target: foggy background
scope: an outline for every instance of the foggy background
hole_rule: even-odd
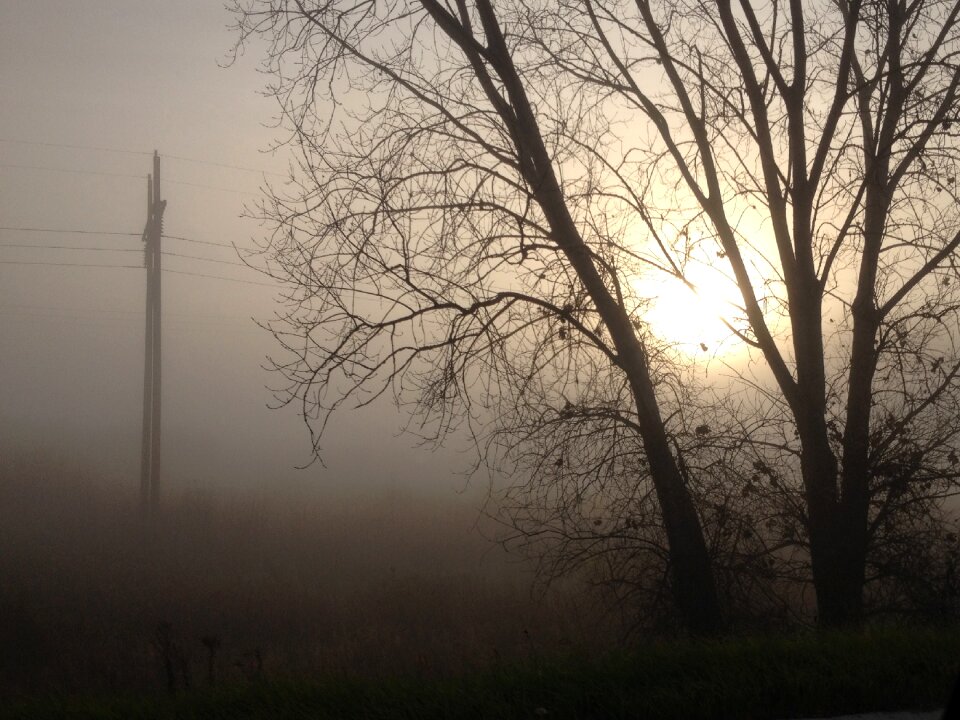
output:
[[[0,689],[0,694],[41,689],[157,687],[159,654],[199,670],[211,638],[222,644],[221,678],[325,672],[448,674],[487,664],[625,644],[645,619],[628,593],[618,604],[601,600],[614,597],[617,571],[633,572],[632,557],[605,575],[600,551],[546,593],[529,566],[490,540],[502,530],[481,512],[491,486],[511,479],[463,474],[476,458],[462,437],[433,452],[400,432],[406,418],[384,398],[365,408],[336,414],[321,443],[323,463],[312,463],[310,436],[295,406],[271,411],[270,383],[281,381],[262,367],[280,347],[254,320],[270,321],[284,289],[240,261],[264,230],[244,214],[267,184],[283,184],[290,162],[272,100],[260,94],[271,78],[257,71],[266,50],[253,44],[234,63],[230,52],[237,38],[221,0],[4,0],[0,5],[0,459],[0,649]],[[163,438],[160,523],[144,523],[138,511],[144,360],[146,178],[155,149],[160,154],[164,211],[162,298]],[[784,592],[804,613],[811,607],[803,580]],[[740,495],[734,486],[717,490],[716,518]],[[759,603],[758,618],[781,621],[780,609]],[[688,344],[705,355],[709,346],[698,336]]]
[[[163,257],[163,477],[167,491],[188,487],[268,488],[375,494],[397,485],[457,498],[465,483],[450,472],[466,465],[456,452],[433,454],[412,448],[413,438],[396,436],[402,418],[388,403],[343,416],[323,443],[326,468],[293,469],[310,461],[308,435],[294,409],[269,412],[271,375],[260,367],[277,346],[250,318],[270,319],[278,295],[268,278],[242,266],[230,244],[247,249],[260,232],[257,222],[240,216],[264,182],[283,183],[287,165],[286,151],[264,152],[282,133],[273,128],[273,101],[259,95],[267,78],[257,73],[257,47],[225,69],[235,37],[226,26],[232,20],[219,2],[5,2],[0,10],[0,88],[5,99],[0,117],[0,396],[0,436],[6,445],[56,448],[138,483],[141,421],[145,271],[127,268],[66,267],[15,263],[143,265],[141,234],[146,214],[146,180],[154,148],[160,152],[162,193],[167,202],[163,233],[195,241],[163,239],[163,251],[209,259]],[[8,228],[82,230],[87,234],[30,232]],[[116,248],[116,252],[40,248],[49,245],[80,248]]]
[[[284,181],[287,153],[266,151],[277,138],[272,101],[259,95],[267,78],[257,73],[258,47],[225,68],[235,39],[220,1],[16,0],[0,3],[0,468],[0,639],[19,653],[0,672],[0,688],[153,682],[152,636],[158,621],[169,622],[185,644],[205,633],[221,634],[228,659],[248,658],[254,646],[266,648],[272,667],[397,667],[413,661],[450,668],[451,657],[487,661],[492,653],[529,650],[534,616],[545,622],[527,571],[481,535],[479,516],[488,484],[459,474],[473,459],[456,442],[435,453],[415,446],[415,438],[398,434],[403,418],[388,402],[340,415],[322,443],[324,464],[297,469],[311,460],[309,436],[295,409],[269,410],[271,375],[261,367],[277,345],[251,318],[270,319],[280,290],[266,277],[241,265],[233,246],[250,249],[261,228],[241,215],[264,183]],[[145,276],[141,236],[146,218],[146,182],[154,149],[160,152],[164,223],[163,257],[162,308],[163,439],[161,501],[170,531],[153,546],[144,542],[138,514],[144,339]]]
[[[400,431],[407,419],[384,397],[364,409],[339,411],[320,443],[324,463],[312,463],[311,439],[296,406],[271,411],[269,358],[281,348],[259,325],[282,311],[283,288],[241,262],[265,230],[248,216],[266,184],[283,185],[290,161],[273,100],[262,95],[272,77],[257,70],[268,49],[253,43],[234,61],[232,17],[217,0],[0,0],[0,696],[170,690],[267,678],[406,675],[440,677],[527,664],[541,679],[542,659],[591,657],[690,629],[718,630],[727,611],[733,631],[764,633],[832,623],[816,606],[806,548],[817,545],[793,458],[783,473],[767,459],[788,457],[797,443],[784,438],[795,423],[763,389],[769,363],[730,380],[748,355],[722,351],[705,324],[677,343],[693,348],[685,371],[704,378],[678,391],[676,401],[713,383],[722,401],[700,403],[678,421],[677,473],[689,485],[681,445],[700,451],[695,507],[716,577],[672,570],[699,554],[692,531],[671,556],[651,487],[618,480],[646,467],[629,446],[607,458],[586,445],[613,434],[584,435],[544,423],[537,430],[529,485],[499,496],[491,491],[523,478],[463,474],[477,459],[463,437],[432,451]],[[891,478],[872,498],[889,498],[904,519],[880,536],[879,577],[872,607],[940,622],[957,616],[955,505],[941,509],[927,482],[916,514],[904,489],[917,472],[919,451],[904,426],[879,478]],[[139,509],[146,275],[141,235],[147,216],[147,180],[159,151],[164,218],[162,249],[162,452],[159,517],[145,521]],[[652,286],[633,290],[660,296],[666,312],[644,319],[667,327],[716,310],[703,305],[679,313],[680,299]],[[492,540],[507,531],[482,512],[489,497],[500,498],[516,533],[509,552]],[[848,669],[840,654],[823,654],[827,694]],[[575,305],[544,321],[564,341]],[[691,694],[688,681],[672,670],[663,696]],[[556,418],[590,417],[559,392]],[[853,681],[869,689],[869,663],[854,663]],[[817,589],[854,587],[831,570]],[[840,536],[832,510],[820,529],[831,542]],[[931,455],[957,465],[952,447],[941,443]],[[724,684],[705,708],[730,707]],[[708,268],[723,254],[701,238]],[[746,688],[754,678],[753,661],[738,668]],[[587,457],[571,474],[571,450],[585,449]],[[740,422],[747,443],[726,445]],[[542,575],[522,555],[540,552]],[[940,357],[917,381],[939,376]],[[833,602],[834,621],[854,606]],[[956,474],[948,466],[939,478],[948,489]],[[604,398],[607,389],[588,387],[582,396]],[[924,668],[908,661],[904,681]],[[594,468],[597,482],[578,487]],[[710,691],[698,674],[691,686]],[[817,684],[802,668],[795,677]],[[681,511],[679,529],[693,516]]]

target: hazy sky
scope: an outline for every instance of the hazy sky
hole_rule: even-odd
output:
[[[138,483],[143,361],[144,270],[10,263],[140,264],[150,154],[155,148],[162,156],[162,191],[167,203],[164,234],[248,247],[260,231],[255,221],[239,217],[265,178],[275,182],[287,167],[284,152],[264,153],[274,138],[272,101],[257,94],[267,79],[258,73],[256,47],[231,68],[222,67],[234,39],[221,0],[3,0],[0,9],[0,226],[135,234],[113,235],[0,231],[0,440],[71,453],[78,448],[110,472]],[[401,418],[388,406],[343,417],[325,443],[328,469],[292,470],[310,458],[307,434],[294,411],[267,411],[269,375],[260,367],[274,342],[249,319],[271,316],[277,291],[260,285],[168,273],[163,278],[164,477],[174,487],[226,484],[373,488],[393,483],[445,488],[462,487],[462,479],[450,476],[451,454],[435,455],[410,448],[412,439],[394,437]],[[165,239],[163,250],[221,262],[166,256],[164,268],[258,282],[266,279],[239,265],[232,248]],[[36,247],[41,245],[99,249],[71,250]]]

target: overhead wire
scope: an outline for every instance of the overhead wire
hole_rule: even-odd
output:
[[[133,309],[96,307],[92,308],[83,308],[59,306],[0,302],[0,313],[9,314],[29,314],[22,311],[37,311],[64,314],[76,314],[79,309],[86,313],[103,314],[117,316],[124,316],[136,319],[143,317],[143,311]],[[164,312],[164,317],[170,319],[213,322],[221,320],[240,321],[246,322],[254,319],[249,316],[230,314]]]
[[[112,268],[123,269],[144,269],[145,265],[125,265],[119,264],[83,263],[39,261],[0,260],[0,265],[39,266],[60,267]],[[274,283],[267,283],[202,273],[166,268],[161,268],[162,272],[206,278],[252,285],[258,285],[266,287],[279,287]],[[223,264],[235,265],[242,267],[251,267],[240,263],[234,263],[230,262],[166,252],[161,254]],[[96,248],[84,248],[88,250],[96,250]]]
[[[165,178],[164,182],[178,185],[201,188],[212,190],[216,191],[255,196],[259,194],[255,192],[215,186],[198,183]]]
[[[39,166],[22,164],[16,164],[2,163],[0,168],[17,169],[24,169],[73,174],[103,176],[124,178],[143,179],[147,175],[140,175],[129,173],[120,173],[114,172],[60,168]]]
[[[110,248],[82,246],[83,247],[56,245],[43,245],[24,243],[0,243],[0,248],[46,249],[78,251],[105,252],[144,252],[143,248]]]
[[[231,243],[225,243],[206,240],[201,240],[183,236],[162,234],[160,238],[178,240],[192,243],[230,248],[235,248],[236,246]]]
[[[34,324],[40,322],[68,323],[72,326],[111,328],[142,324],[142,313],[137,316],[120,316],[108,317],[79,314],[12,312],[8,312],[0,306],[0,316],[6,323],[23,322]],[[186,332],[193,331],[210,333],[211,330],[227,330],[232,334],[237,332],[260,334],[264,332],[252,318],[230,317],[230,326],[225,325],[224,320],[191,320],[167,319],[164,323],[164,332]]]
[[[149,156],[153,154],[152,152],[113,148],[98,146],[92,146],[72,144],[22,140],[18,139],[0,138],[0,143],[40,146],[51,147],[90,150],[126,154],[145,155]]]
[[[16,303],[10,303],[0,302],[0,311],[5,311],[11,309],[20,310],[24,309],[29,310],[43,310],[71,312],[76,309],[71,307]],[[142,317],[143,313],[142,310],[132,310],[120,308],[87,308],[86,311],[91,312],[131,315]]]
[[[114,236],[142,237],[142,232],[103,231],[71,228],[47,228],[23,226],[0,226],[0,231],[69,234],[76,234]],[[203,240],[185,236],[162,234],[161,238],[183,241],[198,244],[235,249],[236,245],[231,243]]]
[[[170,154],[161,154],[161,158],[218,167],[250,172],[279,177],[287,177],[281,173],[274,172],[261,169],[206,160]]]
[[[142,233],[133,232],[99,231],[75,228],[48,228],[25,226],[0,226],[0,231],[135,237],[142,237]],[[108,147],[0,138],[0,143],[77,149],[150,156],[151,152]],[[38,261],[0,260],[0,264],[60,267],[75,267],[133,269],[143,269],[144,265],[132,265]],[[97,175],[136,179],[141,179],[143,175],[85,170],[78,170],[9,163],[0,164],[0,168],[23,169],[91,175]],[[160,156],[172,160],[284,177],[280,174],[255,168],[172,154],[164,154]],[[110,251],[129,252],[142,252],[142,248],[131,249],[121,248],[75,247],[52,245],[30,245],[18,243],[0,243],[0,247],[28,248],[106,252]],[[246,284],[277,288],[276,284],[166,268],[162,268],[162,272]],[[161,235],[161,238],[224,248],[236,249],[235,244],[200,239],[176,235]],[[253,267],[244,263],[202,257],[162,250],[164,255],[220,264],[244,267]],[[244,191],[166,178],[166,182],[227,192],[246,193]]]
[[[251,268],[251,266],[241,262],[237,262],[207,258],[204,257],[166,251],[161,251],[161,255],[183,258],[197,260],[207,262],[236,266],[240,267]]]
[[[12,226],[0,226],[0,231],[27,232],[60,233],[58,234],[80,234],[93,235],[142,237],[142,232],[101,231],[81,229],[61,229],[32,227]]]
[[[0,265],[40,266],[61,267],[76,267],[118,269],[145,269],[143,265],[130,265],[83,263],[71,263],[40,261],[18,261],[0,260]],[[165,268],[161,268],[162,272],[238,283],[265,287],[278,288],[279,284],[253,281],[202,273]]]
[[[125,179],[146,179],[146,174],[137,174],[102,171],[73,169],[21,164],[0,163],[0,168],[36,170],[41,171],[86,175],[113,177]],[[257,195],[258,193],[250,191],[223,187],[194,182],[165,178],[163,182],[172,184],[206,189],[223,192],[250,195]]]
[[[264,286],[264,287],[279,288],[279,284],[253,281],[227,277],[187,271],[168,269],[170,268],[162,268],[162,272],[206,278],[214,279],[244,284]]]
[[[109,268],[124,269],[144,269],[143,265],[94,264],[92,263],[71,263],[40,261],[22,261],[0,260],[0,264],[5,265],[25,265],[46,266],[69,267]]]
[[[112,248],[83,246],[41,245],[21,243],[0,243],[0,248],[37,249],[45,249],[92,252],[144,252],[144,248]],[[161,251],[161,255],[196,260],[206,262],[249,268],[253,267],[244,263],[222,260],[167,251]]]

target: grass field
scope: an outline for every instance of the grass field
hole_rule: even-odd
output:
[[[762,718],[812,717],[872,710],[929,709],[941,706],[960,667],[960,628],[875,627],[861,634],[798,634],[700,642],[627,637],[618,618],[605,615],[570,588],[559,587],[545,595],[531,592],[531,576],[473,530],[477,507],[412,494],[346,499],[182,493],[169,496],[164,520],[146,533],[130,491],[76,471],[6,458],[0,464],[0,717],[17,718]]]
[[[803,634],[790,637],[736,638],[708,642],[686,641],[651,645],[634,651],[612,653],[590,659],[579,654],[501,665],[438,680],[406,675],[370,680],[331,676],[297,680],[269,679],[165,695],[156,694],[34,698],[0,712],[0,718],[176,718],[184,720],[195,718],[319,718],[413,718],[561,718],[598,719],[605,718],[771,718],[814,717],[882,710],[927,710],[943,707],[960,666],[960,629],[887,628],[858,633]]]
[[[267,677],[334,675],[378,678],[404,670],[435,678],[476,669],[497,660],[511,662],[569,647],[605,647],[614,636],[604,619],[586,610],[577,595],[556,591],[544,596],[532,590],[530,571],[476,532],[477,506],[428,495],[383,492],[357,498],[274,494],[169,492],[163,520],[147,532],[138,515],[135,494],[93,475],[40,463],[3,462],[0,454],[0,698],[30,697],[54,689],[63,692],[148,692],[166,683],[156,635],[161,624],[166,624],[180,684],[201,685],[207,681],[208,650],[201,639],[216,638],[215,676],[218,683],[241,681],[256,672],[257,655]]]

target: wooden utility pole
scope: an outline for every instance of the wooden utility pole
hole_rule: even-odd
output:
[[[141,462],[141,508],[144,516],[150,518],[156,515],[159,503],[159,487],[161,443],[161,245],[163,212],[167,201],[160,198],[160,158],[155,150],[153,158],[153,173],[147,177],[148,203],[146,225],[143,234],[146,274],[145,352],[144,371],[142,451]]]

